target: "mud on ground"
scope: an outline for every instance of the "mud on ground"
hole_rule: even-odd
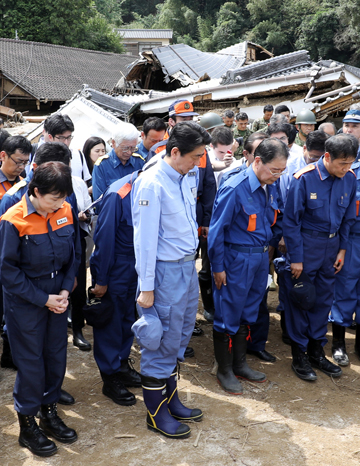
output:
[[[359,410],[360,386],[360,362],[354,352],[354,331],[347,331],[347,344],[351,365],[343,369],[343,376],[335,381],[319,371],[317,382],[304,382],[297,378],[291,370],[290,347],[282,343],[279,316],[275,310],[277,302],[277,292],[269,292],[270,330],[267,349],[278,358],[274,364],[264,363],[252,356],[247,356],[250,366],[266,373],[268,381],[262,384],[243,383],[244,393],[240,396],[230,396],[220,388],[213,373],[214,363],[211,325],[205,321],[200,311],[197,321],[204,331],[204,336],[192,338],[191,345],[195,351],[195,357],[184,361],[179,382],[181,400],[190,407],[200,407],[204,413],[203,422],[191,424],[192,433],[190,438],[183,440],[171,440],[147,430],[145,422],[146,413],[140,388],[132,389],[137,398],[137,404],[131,407],[118,406],[102,394],[102,382],[91,352],[82,352],[72,345],[72,337],[69,329],[68,358],[67,371],[63,387],[76,397],[76,404],[69,407],[59,406],[59,413],[66,423],[78,431],[79,441],[69,446],[57,442],[60,451],[54,456],[46,459],[35,457],[27,450],[18,445],[18,423],[13,407],[12,392],[16,373],[9,369],[0,369],[0,466],[60,465],[93,466],[150,466],[157,465],[196,466],[242,465],[249,466],[354,466],[360,463],[360,414]],[[140,357],[139,348],[134,344],[132,355],[138,370]],[[92,342],[92,327],[85,327],[84,335]],[[325,351],[330,357],[330,343]]]

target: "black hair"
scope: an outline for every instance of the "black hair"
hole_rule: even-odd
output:
[[[355,136],[348,134],[338,134],[327,139],[325,143],[325,151],[329,153],[332,160],[339,159],[356,158],[359,146],[358,140]]]
[[[284,123],[280,122],[282,123],[272,123],[268,126],[267,131],[270,137],[273,133],[283,132],[287,135],[288,139],[291,134],[291,125],[288,123]]]
[[[83,148],[83,153],[89,170],[90,174],[92,174],[94,163],[91,158],[90,155],[92,148],[99,144],[103,144],[106,151],[106,144],[104,140],[102,138],[98,137],[89,137],[85,142]]]
[[[288,159],[289,151],[287,145],[281,141],[275,138],[267,138],[262,141],[255,150],[254,155],[255,157],[259,156],[263,164],[271,163],[275,158],[283,158]]]
[[[4,129],[0,129],[0,151],[4,150],[2,148],[2,147],[5,140],[10,137],[10,133],[9,133],[5,130]]]
[[[288,141],[289,144],[293,144],[296,138],[296,136],[298,132],[295,126],[291,124],[290,123],[290,128],[289,132]]]
[[[268,104],[266,105],[265,105],[263,109],[263,113],[268,112],[272,112],[274,109],[273,105],[269,104]]]
[[[44,121],[44,127],[45,131],[53,137],[60,135],[67,131],[74,132],[74,125],[72,121],[68,115],[64,115],[57,113],[50,116]]]
[[[223,117],[226,118],[233,118],[235,117],[235,113],[231,110],[225,110]]]
[[[261,140],[268,139],[269,137],[269,135],[263,132],[255,132],[250,135],[245,142],[244,146],[244,150],[248,151],[251,154],[253,150],[253,143],[257,140]]]
[[[220,126],[222,127],[217,127],[212,131],[211,135],[212,141],[211,141],[213,146],[215,147],[219,144],[224,145],[229,145],[233,143],[233,135],[230,129],[224,126]]]
[[[4,120],[0,117],[0,125],[4,124]]]
[[[210,143],[212,138],[206,130],[196,123],[192,121],[184,121],[179,123],[171,130],[170,136],[166,145],[166,155],[169,156],[171,155],[171,150],[176,147],[178,148],[182,156],[186,155],[187,153],[191,152],[201,145],[206,145]]]
[[[63,197],[71,195],[73,191],[71,173],[71,168],[63,163],[61,162],[46,162],[37,168],[34,172],[32,180],[30,181],[28,190],[30,195],[36,196],[35,193],[35,188],[38,188],[39,195],[54,194]]]
[[[248,120],[248,116],[245,112],[241,112],[237,114],[235,118],[237,122],[238,121],[243,120]]]
[[[32,147],[32,146],[29,140],[22,136],[11,136],[7,138],[6,139],[2,145],[2,151],[5,151],[8,156],[14,154],[16,150],[19,150],[22,154],[27,155],[31,153]]]
[[[63,143],[57,142],[53,143],[44,143],[37,149],[35,157],[34,162],[39,166],[47,162],[53,161],[54,162],[62,162],[69,167],[71,158],[72,158],[70,149]]]
[[[282,105],[278,105],[275,109],[275,114],[279,114],[283,112],[290,112],[290,110],[286,105],[280,104]]]
[[[161,118],[157,117],[149,117],[144,121],[143,126],[143,131],[146,137],[150,130],[161,131],[165,131],[166,129],[166,125],[164,121]]]
[[[313,150],[325,152],[325,145],[326,141],[331,137],[328,134],[320,130],[316,130],[311,132],[307,135],[305,145],[307,150],[309,151]]]

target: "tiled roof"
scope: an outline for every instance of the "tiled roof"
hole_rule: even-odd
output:
[[[117,29],[118,33],[125,39],[172,39],[173,35],[173,31],[170,29]]]
[[[136,57],[123,54],[108,53],[41,43],[23,41],[12,39],[0,39],[0,72],[7,78],[16,83],[27,92],[39,100],[64,101],[72,97],[76,92],[80,90],[83,84],[88,84],[91,88],[99,90],[104,89],[112,89],[118,81],[122,73],[127,74],[127,67]]]

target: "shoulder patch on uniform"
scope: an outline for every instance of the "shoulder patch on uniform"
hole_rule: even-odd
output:
[[[143,157],[138,153],[133,153],[132,156],[137,157],[144,161],[145,162],[146,161],[144,157]]]
[[[132,188],[132,185],[129,183],[127,183],[123,185],[117,192],[123,200],[128,194],[129,194]]]
[[[351,172],[356,178],[356,176],[355,172],[351,169],[348,171]]]
[[[105,155],[98,158],[95,163],[96,166],[99,166],[103,160],[109,158],[109,154],[105,154]]]
[[[297,172],[293,175],[296,179],[300,178],[304,173],[311,171],[315,169],[315,165],[311,164],[308,165]]]
[[[242,170],[242,171],[231,173],[231,177],[230,175],[225,181],[227,184],[227,186],[231,186],[232,188],[236,188],[235,187],[249,177],[246,171],[247,170]]]
[[[10,195],[11,196],[18,192],[19,190],[27,185],[27,181],[24,179],[14,185],[8,190],[6,194]]]

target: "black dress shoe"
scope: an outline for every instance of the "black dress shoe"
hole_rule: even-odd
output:
[[[259,351],[247,350],[247,354],[253,355],[264,361],[269,362],[274,362],[276,361],[276,357],[271,354],[267,351],[265,350]]]
[[[192,336],[201,336],[205,333],[204,332],[201,328],[202,327],[196,326],[195,326],[193,331]]]
[[[325,356],[321,356],[315,357],[311,355],[309,355],[309,361],[312,367],[314,367],[318,369],[327,375],[333,377],[339,377],[342,375],[342,371],[340,367],[330,362]]]
[[[187,358],[194,357],[195,353],[193,349],[194,348],[188,347],[187,347],[184,353],[184,357]]]
[[[56,403],[51,403],[53,404],[41,405],[40,412],[40,421],[39,425],[43,432],[47,435],[53,437],[60,442],[70,444],[75,442],[78,438],[75,430],[67,427],[60,417],[58,416]]]
[[[77,347],[81,350],[84,351],[90,351],[91,349],[91,345],[84,337],[81,330],[75,331],[74,329],[73,331],[73,345]]]
[[[125,359],[127,360],[121,361],[121,366],[120,370],[117,374],[120,381],[127,387],[132,387],[136,388],[142,386],[140,374],[134,369],[132,360],[131,360]]]
[[[124,406],[130,406],[136,404],[136,399],[134,394],[127,390],[120,377],[118,372],[113,374],[109,375],[102,373],[101,374],[104,383],[103,386],[102,393],[113,401],[117,404]]]
[[[75,401],[74,397],[67,392],[65,390],[61,389],[60,396],[58,403],[64,405],[72,405],[76,402]]]

